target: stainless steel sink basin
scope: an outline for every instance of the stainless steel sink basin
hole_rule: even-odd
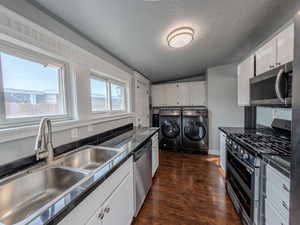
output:
[[[22,221],[39,210],[48,203],[50,202],[84,178],[84,174],[79,172],[57,167],[50,167],[25,175],[0,186],[0,224],[11,225]]]
[[[105,163],[111,159],[119,152],[108,148],[100,148],[86,147],[86,148],[81,150],[81,151],[74,153],[62,159],[61,165],[68,167],[76,168],[80,169],[89,170],[89,171],[94,170],[100,167]]]

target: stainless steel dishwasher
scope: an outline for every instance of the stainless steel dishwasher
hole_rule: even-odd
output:
[[[151,138],[146,144],[141,147],[141,148],[134,152],[133,157],[134,155],[134,187],[135,207],[135,216],[137,216],[150,189],[152,184],[152,145]]]

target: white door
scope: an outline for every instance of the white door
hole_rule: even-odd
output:
[[[221,131],[219,133],[220,151],[219,149],[220,153],[220,163],[221,167],[224,171],[225,173],[226,171],[226,137],[227,137],[225,133]]]
[[[179,97],[179,105],[182,106],[189,106],[190,104],[190,100],[189,87],[189,83],[182,83],[178,84],[179,86],[179,91],[178,89]]]
[[[179,100],[180,97],[179,92],[179,85],[176,83],[173,83],[164,85],[165,86],[166,94],[166,105],[169,106],[178,106],[180,105]]]
[[[136,99],[135,106],[137,125],[140,125],[144,127],[148,127],[150,122],[149,123],[150,118],[149,116],[150,112],[149,111],[149,93],[148,86],[138,81],[137,82],[135,91]]]
[[[152,106],[155,107],[165,106],[166,104],[166,91],[164,85],[152,85],[151,95],[152,97]]]
[[[190,105],[191,106],[202,106],[206,105],[206,95],[205,82],[190,82],[189,85],[189,95],[190,101],[189,99]]]
[[[246,106],[250,105],[250,80],[254,75],[254,55],[252,55],[248,58],[238,66],[238,105],[241,106]]]
[[[277,36],[277,66],[279,66],[285,64],[294,60],[294,24],[292,24]]]
[[[130,225],[133,217],[134,212],[133,191],[133,178],[132,174],[129,174],[122,182],[104,204],[102,208],[104,213],[104,216],[102,220],[102,224],[105,225]]]
[[[276,50],[276,38],[274,38],[266,44],[260,49],[256,52],[256,74],[259,75],[274,68],[275,68],[276,64],[277,53]]]

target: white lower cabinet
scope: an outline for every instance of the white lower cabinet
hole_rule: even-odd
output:
[[[219,132],[219,138],[220,154],[220,165],[222,169],[223,169],[225,173],[226,171],[226,140],[227,136],[224,132],[220,131]]]
[[[158,137],[158,133],[156,133],[152,138],[152,177],[154,176],[158,168],[159,164],[159,150]]]
[[[282,174],[278,171],[269,165],[267,165],[266,168],[265,201],[265,225],[289,225],[289,205],[290,192],[289,194],[290,186],[290,179]]]
[[[130,225],[134,214],[133,182],[133,161],[131,157],[96,189],[89,195],[76,207],[58,224],[60,225],[123,225]]]

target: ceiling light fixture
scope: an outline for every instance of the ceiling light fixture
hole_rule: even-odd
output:
[[[180,48],[185,46],[192,42],[194,39],[194,31],[192,28],[188,27],[183,27],[173,30],[167,37],[167,41],[169,46],[173,48]]]

